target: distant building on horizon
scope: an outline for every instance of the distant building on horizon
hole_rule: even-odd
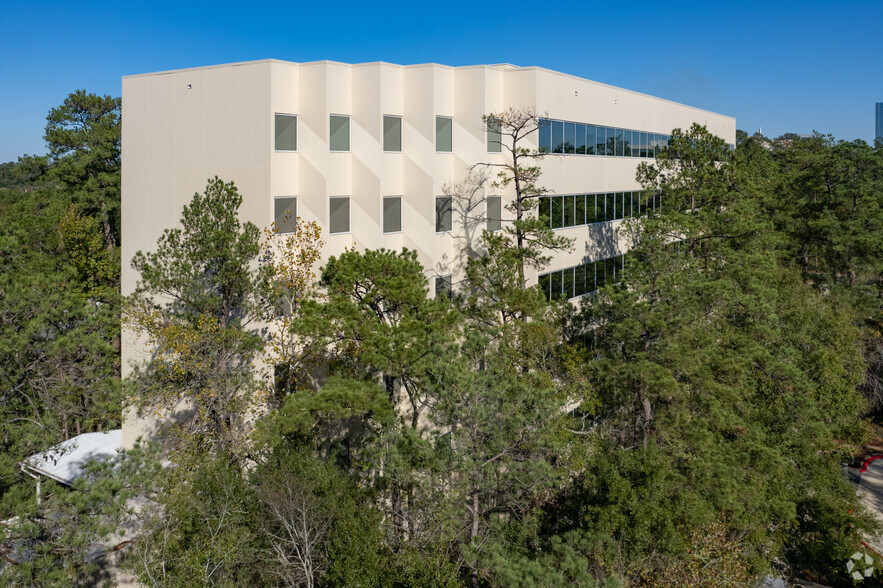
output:
[[[876,121],[875,132],[875,140],[879,140],[883,141],[883,102],[878,102],[875,106]]]

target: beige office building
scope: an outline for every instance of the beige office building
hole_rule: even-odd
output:
[[[665,145],[672,130],[700,123],[732,145],[736,142],[734,118],[537,67],[518,67],[506,64],[453,67],[431,64],[403,66],[385,63],[347,64],[326,61],[307,63],[266,60],[123,77],[122,157],[122,293],[131,293],[138,279],[128,262],[137,250],[152,250],[164,229],[178,225],[183,206],[215,176],[235,182],[244,198],[239,216],[263,228],[283,219],[286,210],[322,226],[326,258],[350,248],[416,249],[432,288],[456,287],[463,275],[465,257],[475,246],[481,230],[506,224],[512,193],[487,187],[466,200],[450,187],[463,183],[474,163],[503,163],[504,153],[482,122],[482,115],[511,108],[532,109],[544,118],[542,126],[523,146],[550,152],[542,161],[542,185],[550,191],[541,207],[555,229],[576,240],[573,252],[558,254],[541,276],[528,276],[551,293],[579,296],[615,274],[625,245],[614,234],[619,221],[660,205],[640,199],[635,175],[637,167]],[[132,341],[124,340],[123,365],[143,358]]]

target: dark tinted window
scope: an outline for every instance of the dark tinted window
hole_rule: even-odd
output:
[[[297,116],[293,115],[279,114],[275,114],[275,150],[280,151],[297,151]]]
[[[402,149],[402,121],[401,117],[389,116],[383,116],[383,150],[389,152],[400,152]]]
[[[452,230],[452,197],[436,197],[436,232],[448,232]]]
[[[402,218],[401,197],[385,197],[383,200],[383,233],[391,233],[400,232],[402,229]]]
[[[280,233],[293,233],[296,229],[297,203],[296,197],[282,197],[274,199],[274,219],[276,230]]]

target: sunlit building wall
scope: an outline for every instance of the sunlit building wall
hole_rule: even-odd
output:
[[[403,66],[385,63],[347,64],[327,61],[307,63],[264,60],[123,77],[122,170],[122,291],[131,294],[138,278],[128,263],[137,250],[152,250],[164,229],[178,225],[183,206],[215,176],[235,182],[244,198],[239,216],[264,228],[275,222],[284,230],[294,229],[285,212],[323,227],[324,259],[350,248],[415,249],[429,279],[430,294],[459,287],[468,257],[477,253],[482,229],[498,230],[512,220],[505,207],[513,198],[513,189],[498,190],[488,186],[467,201],[452,195],[451,187],[466,181],[471,167],[478,163],[504,163],[504,153],[482,123],[482,115],[511,108],[533,110],[544,119],[542,129],[528,137],[522,146],[550,152],[541,160],[542,184],[551,196],[541,204],[555,230],[576,240],[572,252],[558,252],[543,273],[543,286],[576,295],[575,279],[586,292],[589,267],[614,272],[627,246],[615,232],[621,221],[657,205],[637,197],[636,169],[666,145],[672,130],[700,123],[732,145],[736,142],[734,118],[538,67],[518,67],[506,64],[457,67],[429,64]],[[123,344],[124,367],[148,357],[128,333]],[[130,425],[125,434],[127,444],[138,430]],[[538,284],[539,274],[526,275],[529,283]]]

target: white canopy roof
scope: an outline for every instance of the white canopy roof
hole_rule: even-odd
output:
[[[103,460],[116,455],[122,444],[122,429],[117,429],[104,432],[95,432],[82,434],[56,445],[45,451],[26,458],[22,464],[23,469],[46,476],[67,485],[72,485],[74,481],[83,475],[83,466],[91,459]]]

